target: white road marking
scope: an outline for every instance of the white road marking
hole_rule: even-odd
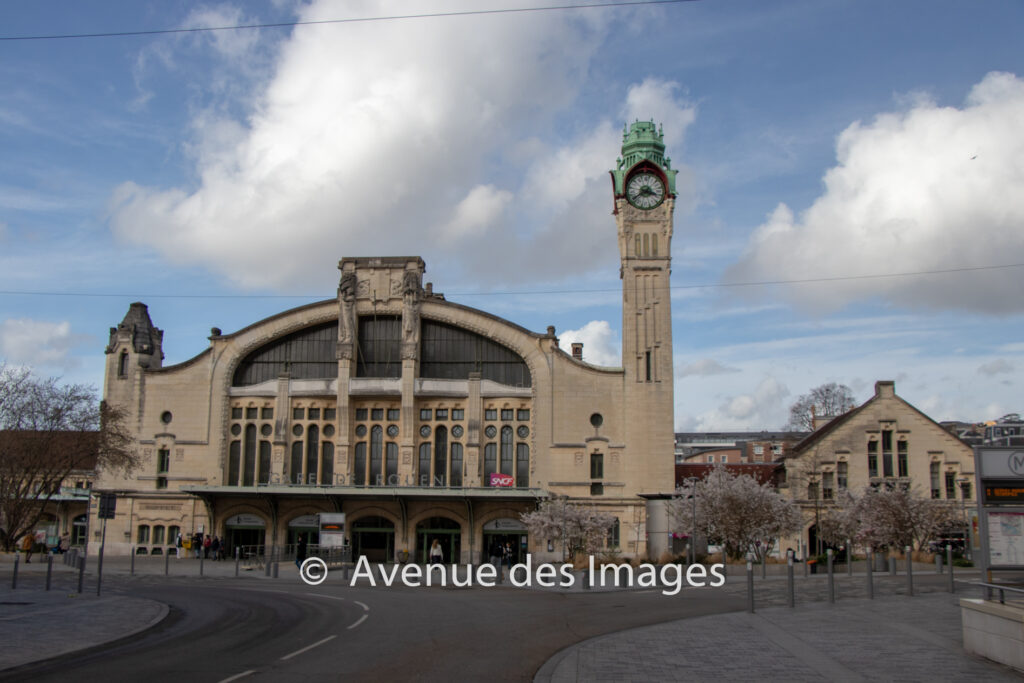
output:
[[[328,637],[294,652],[280,658],[281,661],[287,660],[321,645],[337,637],[335,634]]]
[[[249,670],[244,672],[243,672],[222,680],[218,683],[228,683],[231,681],[233,681],[255,673],[255,670]]]
[[[362,622],[368,618],[368,614],[364,614],[362,617],[351,625],[347,627],[347,631],[353,629],[362,623]]]
[[[364,611],[369,612],[369,607],[365,604],[359,601],[354,601],[357,605],[361,606],[364,610]]]
[[[332,599],[342,601],[346,600],[345,598],[327,595],[316,593],[306,593],[306,595],[313,596],[320,598]]]

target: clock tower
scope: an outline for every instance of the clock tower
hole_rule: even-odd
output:
[[[652,122],[637,121],[623,131],[622,155],[611,172],[620,256],[620,274],[623,290],[622,307],[622,354],[628,410],[631,414],[626,424],[630,430],[641,429],[649,435],[647,442],[657,449],[665,448],[664,457],[671,458],[673,450],[673,361],[670,276],[676,172],[665,155],[663,131]]]

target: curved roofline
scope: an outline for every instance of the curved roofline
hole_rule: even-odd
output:
[[[159,368],[149,369],[148,372],[155,373],[159,373],[167,371],[174,371],[183,369],[200,361],[205,356],[212,352],[212,348],[208,347],[191,358],[181,362],[167,366],[163,366]]]
[[[213,336],[211,339],[230,339],[241,335],[255,328],[264,324],[293,314],[301,311],[318,307],[329,303],[337,305],[337,297],[310,303],[282,311],[250,324],[234,332],[224,335]]]

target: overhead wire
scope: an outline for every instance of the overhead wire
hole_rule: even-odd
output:
[[[21,36],[0,36],[0,41],[25,41],[104,38],[225,31],[281,28],[314,25],[360,23],[433,18],[558,11],[599,8],[677,4],[699,0],[634,0],[535,7],[469,10],[413,14],[281,22],[203,27],[187,27],[172,29],[162,29],[100,32],[94,33],[25,35]]]

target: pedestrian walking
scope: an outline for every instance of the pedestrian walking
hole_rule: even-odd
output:
[[[503,548],[499,541],[494,540],[491,545],[489,550],[490,562],[495,568],[498,573],[502,572]]]
[[[202,532],[197,532],[193,535],[192,544],[192,548],[194,552],[195,559],[200,559],[203,545],[203,536]]]
[[[181,559],[183,551],[184,540],[180,532],[176,536],[175,542],[176,552],[176,558]]]
[[[209,559],[212,542],[210,535],[206,534],[203,543],[203,555],[204,559]]]
[[[430,564],[443,564],[443,551],[438,540],[434,539],[430,549]]]
[[[214,536],[211,542],[210,547],[210,551],[213,556],[212,560],[216,561],[220,559],[221,542],[218,536]]]
[[[34,536],[31,532],[25,534],[21,542],[21,548],[25,554],[26,558],[25,560],[26,564],[30,562],[33,551],[34,543],[35,541]]]
[[[301,567],[301,565],[307,556],[308,543],[305,535],[300,534],[296,548],[296,566]]]

